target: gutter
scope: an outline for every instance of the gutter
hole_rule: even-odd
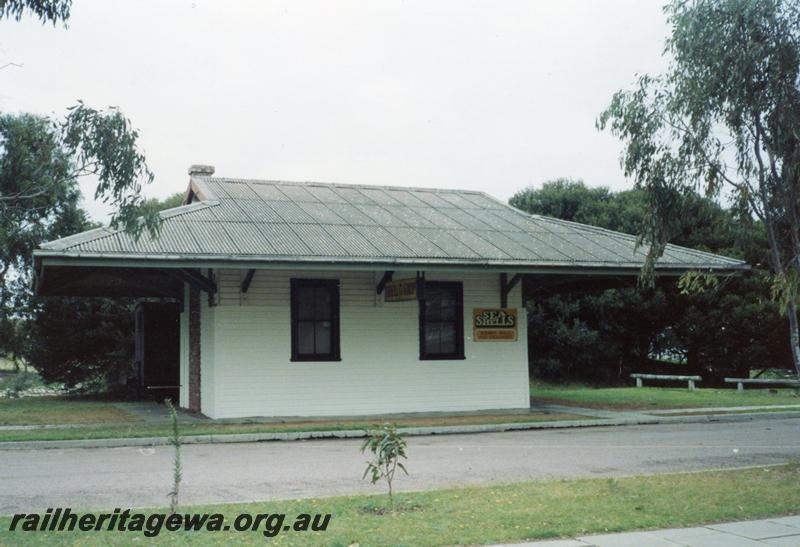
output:
[[[398,258],[378,261],[369,258],[340,260],[327,257],[289,256],[272,259],[259,259],[251,256],[231,255],[187,255],[154,254],[143,256],[139,254],[66,252],[43,249],[34,251],[34,258],[44,266],[84,266],[140,268],[213,268],[277,270],[302,268],[311,270],[332,269],[371,271],[382,269],[400,269],[436,271],[465,271],[478,269],[516,274],[617,275],[639,275],[642,264],[634,263],[620,264],[615,262],[599,263],[557,262],[546,264],[530,264],[490,260],[472,260],[454,261],[450,259],[433,259],[423,260]],[[752,268],[747,264],[734,262],[729,265],[720,266],[680,264],[656,266],[656,273],[662,275],[680,275],[689,270],[699,270],[720,274],[747,271]]]
[[[401,427],[397,430],[407,436],[491,433],[530,430],[565,429],[641,425],[714,423],[721,422],[730,423],[760,420],[791,419],[800,419],[800,412],[764,412],[764,413],[700,415],[690,416],[651,416],[638,415],[632,418],[573,420],[542,422],[520,422],[500,424],[484,424],[445,426],[413,427]],[[182,436],[182,444],[213,444],[330,439],[354,439],[367,437],[367,431],[355,430],[287,432],[204,435]],[[166,437],[144,437],[138,438],[94,439],[49,441],[16,441],[0,442],[0,450],[66,449],[71,448],[107,448],[169,445],[171,441]]]

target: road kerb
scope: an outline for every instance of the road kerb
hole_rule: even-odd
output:
[[[685,416],[660,416],[611,419],[571,420],[544,422],[524,422],[497,424],[485,424],[442,426],[410,427],[400,428],[401,432],[409,436],[487,433],[545,429],[558,429],[682,423],[741,422],[748,421],[800,418],[800,412],[765,412],[760,413],[695,415]],[[357,438],[363,438],[366,434],[364,430],[343,430],[335,431],[311,431],[202,435],[183,436],[183,444],[212,444]],[[126,438],[0,442],[0,450],[66,449],[71,448],[103,448],[157,446],[170,444],[167,437]]]

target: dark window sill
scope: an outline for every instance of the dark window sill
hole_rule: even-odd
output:
[[[341,358],[339,357],[306,356],[302,356],[298,357],[292,357],[289,362],[341,362]]]
[[[431,360],[465,360],[465,355],[427,355],[425,356],[421,356],[418,358],[422,361]]]

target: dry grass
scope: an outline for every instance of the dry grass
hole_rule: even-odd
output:
[[[107,402],[77,400],[64,397],[26,397],[18,399],[0,399],[0,425],[32,425],[53,424],[57,425],[101,423],[110,422],[132,422],[141,419]]]
[[[302,428],[313,427],[330,427],[335,426],[350,429],[358,429],[370,423],[382,423],[387,421],[396,424],[400,427],[421,427],[471,425],[507,423],[521,423],[545,421],[590,419],[585,416],[575,414],[534,412],[536,413],[488,414],[424,417],[417,417],[378,419],[371,421],[363,420],[296,421],[271,424],[273,426],[284,426],[288,428],[298,427]]]

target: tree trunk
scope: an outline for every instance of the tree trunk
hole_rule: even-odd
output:
[[[687,356],[687,370],[690,374],[697,375],[701,375],[701,368],[700,364],[699,353],[696,343],[692,342],[688,343]]]
[[[790,301],[787,307],[787,317],[789,321],[789,329],[791,352],[796,374],[797,374],[800,379],[800,333],[798,329],[797,304],[793,301]]]

